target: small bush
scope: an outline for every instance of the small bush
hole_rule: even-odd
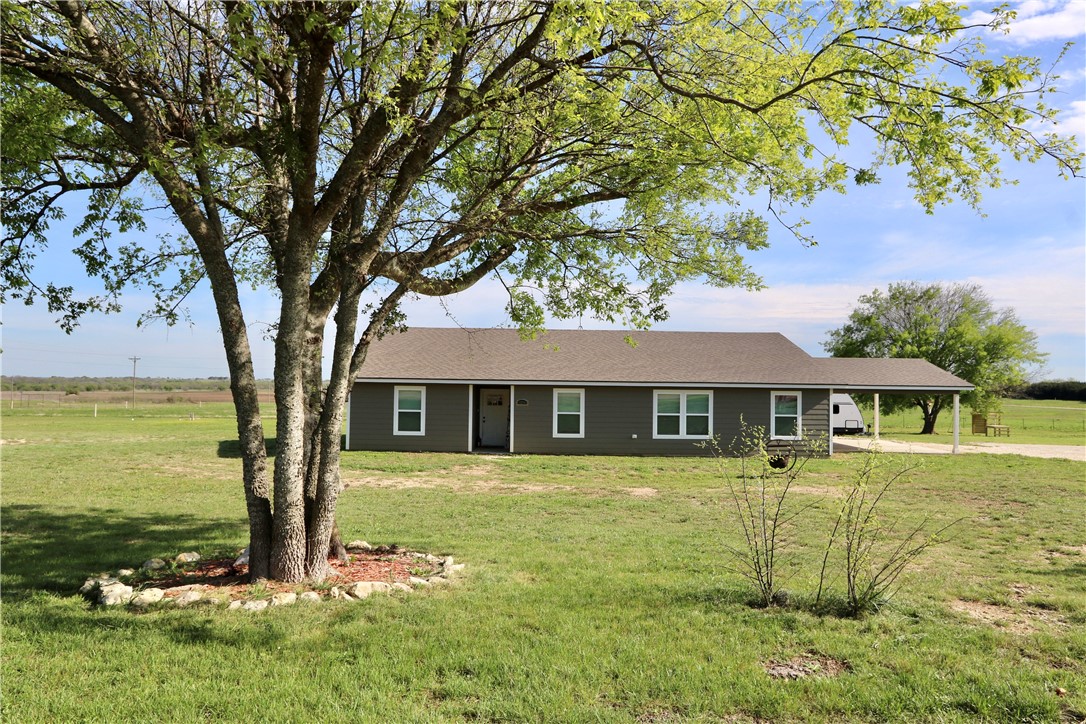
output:
[[[720,465],[731,501],[734,517],[743,533],[745,546],[728,548],[737,565],[737,572],[755,585],[762,606],[782,605],[789,599],[781,587],[780,566],[787,543],[787,535],[793,521],[811,506],[803,506],[795,510],[785,506],[789,490],[810,459],[825,449],[825,444],[816,439],[804,440],[799,450],[791,449],[786,453],[772,446],[763,427],[749,426],[741,421],[741,431],[725,455],[714,439],[710,445]]]
[[[837,554],[845,583],[844,609],[847,614],[857,616],[877,611],[895,591],[901,574],[926,550],[940,541],[943,533],[958,521],[953,522],[930,532],[930,520],[926,518],[915,524],[907,524],[899,519],[885,519],[880,512],[880,504],[892,486],[920,466],[909,463],[895,465],[875,449],[867,453],[839,510],[838,516],[827,540],[814,607],[821,610],[824,599],[827,569],[839,541],[841,549]],[[832,602],[832,596],[825,599]]]

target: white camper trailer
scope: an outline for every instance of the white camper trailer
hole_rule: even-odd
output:
[[[866,434],[866,426],[860,410],[849,394],[835,393],[831,396],[832,412],[832,430],[834,435],[851,434]]]

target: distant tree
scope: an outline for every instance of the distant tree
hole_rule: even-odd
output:
[[[922,358],[974,384],[976,389],[964,396],[964,401],[978,411],[989,409],[1003,391],[1023,383],[1028,365],[1043,361],[1046,355],[1038,351],[1036,335],[1020,323],[1012,308],[997,309],[979,285],[906,282],[890,285],[886,293],[877,290],[860,298],[858,307],[851,312],[848,323],[830,333],[824,348],[835,357],[900,358]],[[915,405],[921,409],[924,419],[922,434],[933,434],[938,416],[946,401],[946,396],[887,396],[883,409],[890,411]]]
[[[997,9],[989,22],[971,25],[952,2],[736,3],[679,0],[294,2],[70,1],[2,3],[4,240],[0,248],[0,299],[44,300],[68,329],[87,311],[113,309],[126,286],[139,282],[158,300],[152,313],[174,321],[187,293],[206,279],[218,313],[241,440],[252,576],[292,581],[326,577],[339,490],[339,452],[344,401],[374,339],[402,324],[398,303],[407,295],[444,295],[462,291],[488,275],[499,275],[509,290],[509,316],[525,333],[540,329],[546,309],[560,319],[588,315],[643,326],[666,317],[666,296],[682,280],[751,288],[761,284],[742,255],[767,243],[767,223],[747,207],[752,193],[766,193],[769,215],[854,183],[875,183],[880,166],[903,165],[918,202],[929,209],[958,197],[976,205],[984,188],[1001,183],[1000,156],[1054,161],[1063,175],[1078,175],[1082,161],[1073,140],[1034,131],[1056,116],[1043,99],[1052,84],[1034,57],[989,58],[981,36],[1003,30],[1014,14]],[[242,286],[259,286],[279,301],[275,343],[276,456],[270,473]],[[62,280],[39,279],[32,267],[41,247],[70,240],[48,229],[66,211],[83,209],[73,248],[104,293],[83,299]],[[110,234],[139,231],[166,206],[185,233],[154,246],[134,232],[121,243]],[[860,130],[870,130],[874,153],[863,167],[850,166],[837,152]],[[335,339],[328,385],[321,383],[325,334]],[[709,201],[726,211],[714,215],[699,207]]]

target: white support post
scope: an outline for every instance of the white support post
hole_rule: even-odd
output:
[[[879,393],[874,393],[873,396],[874,411],[873,426],[873,435],[875,441],[879,440],[880,434],[880,398]]]
[[[834,449],[833,446],[834,442],[833,437],[833,406],[832,399],[834,393],[832,387],[828,392],[827,404],[828,420],[827,452],[828,456],[832,457]]]
[[[351,392],[349,392],[346,401],[346,414],[345,427],[344,450],[349,452],[350,448],[351,418]]]
[[[467,450],[469,453],[473,452],[473,436],[472,432],[473,422],[473,415],[474,411],[473,406],[473,384],[468,384],[468,406],[467,433],[468,443]]]
[[[510,454],[514,453],[514,438],[515,427],[514,423],[515,417],[515,386],[510,384],[509,417],[509,452]]]
[[[960,397],[959,393],[954,393],[953,398],[953,454],[959,454],[960,423]]]

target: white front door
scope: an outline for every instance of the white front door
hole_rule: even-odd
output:
[[[509,391],[504,389],[481,388],[480,393],[480,430],[481,446],[486,447],[506,447],[509,428]]]

